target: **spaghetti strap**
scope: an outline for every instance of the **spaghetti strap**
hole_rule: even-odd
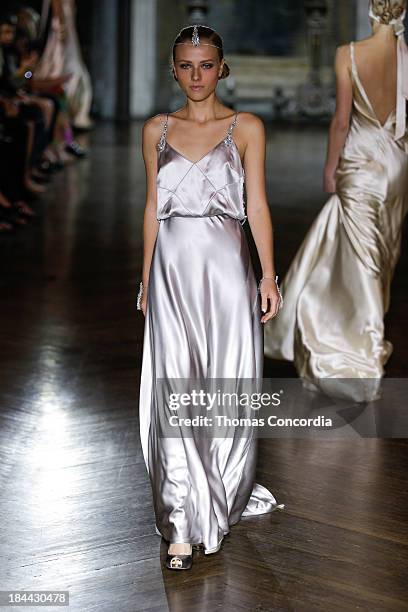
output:
[[[166,138],[167,134],[168,124],[169,113],[167,113],[164,125],[160,139],[158,144],[157,145],[157,149],[160,153],[164,150],[166,143]]]
[[[351,59],[352,73],[355,78],[357,78],[358,74],[357,69],[355,58],[355,55],[354,42],[350,42],[350,55]]]
[[[227,146],[228,144],[228,146],[232,144],[232,134],[233,130],[235,127],[237,122],[238,112],[238,110],[235,114],[234,119],[231,124],[227,132],[227,133],[226,137],[224,141]]]
[[[231,146],[233,142],[232,135],[232,133],[237,123],[237,118],[239,113],[238,110],[235,114],[234,118],[228,130],[226,138],[225,137],[224,142],[227,146]],[[243,226],[244,225],[247,218],[247,214],[244,214],[244,219],[240,220],[240,224]],[[242,167],[243,174],[245,175],[244,169]]]

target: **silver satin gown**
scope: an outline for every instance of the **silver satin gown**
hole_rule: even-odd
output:
[[[408,148],[408,134],[395,141],[396,111],[391,113],[384,125],[379,122],[358,75],[353,42],[350,46],[353,90],[353,109],[350,127],[338,168],[336,193],[327,202],[312,225],[294,259],[282,284],[285,306],[277,317],[265,325],[265,355],[272,358],[293,361],[306,387],[324,389],[330,393],[359,401],[368,401],[378,397],[384,366],[392,351],[392,344],[384,338],[384,317],[389,307],[391,281],[400,251],[402,225],[407,208]],[[349,387],[333,379],[362,379]]]
[[[168,114],[158,147],[157,217],[160,222],[150,270],[144,337],[140,392],[140,434],[144,459],[150,477],[156,521],[156,532],[170,542],[187,542],[204,545],[206,555],[219,550],[223,537],[242,516],[252,516],[284,508],[266,488],[254,482],[257,456],[255,437],[208,438],[197,443],[194,436],[167,438],[158,436],[155,390],[156,378],[262,378],[263,360],[263,332],[259,296],[243,225],[246,218],[243,199],[244,171],[238,150],[232,138],[232,132],[237,120],[237,113],[225,138],[198,161],[193,163],[166,142]]]

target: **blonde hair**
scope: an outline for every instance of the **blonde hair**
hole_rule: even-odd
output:
[[[400,18],[406,8],[406,0],[370,0],[370,6],[373,12],[379,19],[381,23],[388,25],[392,20]]]

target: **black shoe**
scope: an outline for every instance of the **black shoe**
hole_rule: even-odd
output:
[[[76,141],[74,141],[65,146],[65,151],[74,156],[78,158],[81,158],[86,157],[87,153],[84,148],[79,145]]]
[[[193,557],[192,552],[192,546],[190,554],[167,554],[166,563],[166,567],[169,569],[179,570],[183,570],[190,569],[192,566]]]

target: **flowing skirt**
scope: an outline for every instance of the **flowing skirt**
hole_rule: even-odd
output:
[[[376,203],[372,193],[350,192],[331,196],[312,225],[294,259],[281,287],[285,300],[285,306],[277,317],[265,326],[265,355],[271,358],[292,361],[305,386],[313,391],[319,389],[329,395],[359,402],[376,400],[380,395],[381,379],[384,374],[384,367],[393,349],[392,345],[384,336],[384,318],[389,306],[391,281],[400,250],[402,224],[406,209],[405,198],[399,195],[389,199],[386,205],[379,199]]]
[[[148,301],[145,322],[140,394],[140,434],[144,459],[150,476],[156,520],[156,529],[168,542],[187,542],[204,545],[206,554],[217,552],[224,536],[241,517],[266,513],[283,507],[265,487],[255,483],[257,440],[251,429],[247,436],[211,437],[197,437],[193,431],[179,430],[178,437],[159,437],[160,409],[156,384],[157,379],[206,379],[210,378],[261,379],[263,366],[263,334],[259,296],[245,233],[239,221],[225,215],[216,215],[209,217],[170,217],[161,221],[154,249],[149,281]]]

